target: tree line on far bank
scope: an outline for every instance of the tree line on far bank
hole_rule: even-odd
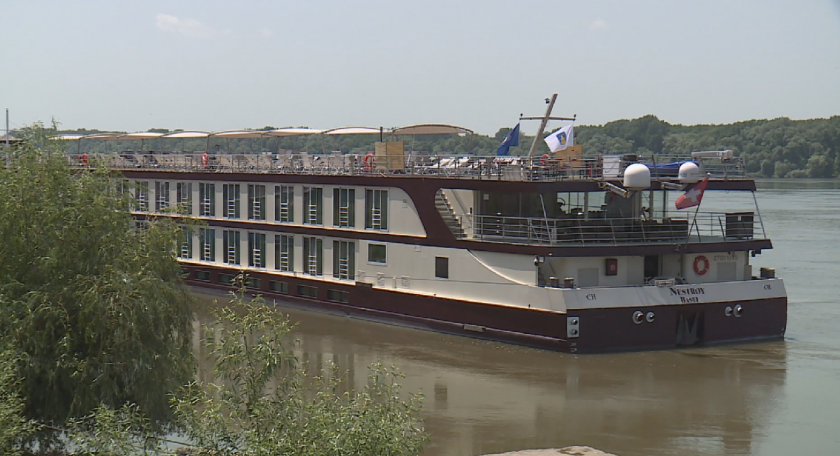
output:
[[[716,125],[687,125],[671,124],[651,114],[636,119],[614,121],[598,126],[578,125],[575,130],[576,143],[582,144],[585,155],[622,154],[685,156],[691,151],[732,149],[736,156],[744,159],[747,172],[755,177],[825,178],[840,177],[840,115],[825,119],[793,120],[786,118],[747,121]],[[86,153],[115,152],[119,150],[146,150],[242,153],[281,150],[296,150],[314,153],[341,151],[345,153],[366,153],[373,150],[373,143],[379,140],[378,135],[343,135],[339,136],[308,135],[296,137],[253,139],[220,139],[155,140],[118,142],[82,141]],[[511,128],[502,128],[493,136],[476,134],[469,136],[444,135],[406,136],[397,138],[406,142],[406,150],[434,154],[448,153],[452,154],[493,155]],[[509,155],[527,155],[534,136],[521,135],[519,146],[511,148]],[[57,134],[94,134],[102,130],[59,130]],[[544,142],[539,140],[536,154],[540,155],[549,152]],[[171,132],[167,129],[156,128],[149,131]],[[268,130],[276,127],[267,126],[256,130]],[[386,135],[385,141],[398,139]]]

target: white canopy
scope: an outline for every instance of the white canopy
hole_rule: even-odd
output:
[[[415,135],[438,134],[468,134],[472,135],[473,131],[462,127],[442,124],[419,124],[415,125],[397,128],[391,132],[395,135]]]
[[[121,136],[121,139],[128,140],[139,140],[152,139],[161,137],[165,135],[164,133],[154,132],[136,132],[134,133],[129,133]]]
[[[283,128],[263,132],[268,136],[282,137],[291,136],[302,135],[317,134],[325,132],[323,130],[304,128]]]
[[[226,131],[213,133],[209,136],[215,137],[228,138],[238,139],[253,138],[260,138],[265,136],[266,131],[252,130],[240,130],[236,131]]]
[[[324,131],[324,134],[329,135],[359,134],[380,134],[380,128],[362,127],[342,127],[340,128],[336,128]],[[383,132],[387,133],[388,129]]]
[[[205,138],[211,135],[211,133],[199,131],[179,131],[181,132],[176,132],[163,135],[163,138],[174,138],[178,139],[189,138]]]

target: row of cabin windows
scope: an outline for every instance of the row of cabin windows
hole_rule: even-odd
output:
[[[355,242],[333,240],[333,278],[355,280]],[[302,252],[302,272],[309,275],[318,276],[323,275],[323,239],[315,237],[304,237]],[[295,262],[294,235],[274,235],[274,270],[286,272],[295,272]],[[266,234],[257,232],[248,232],[248,267],[266,268]],[[236,230],[223,230],[223,263],[231,265],[241,265],[241,232]],[[199,257],[201,261],[216,262],[215,228],[200,228],[198,233],[199,247]],[[368,247],[368,263],[387,264],[387,245],[370,243]],[[182,231],[182,239],[180,257],[186,259],[192,259],[193,237],[185,227]],[[435,258],[435,278],[449,278],[449,257],[439,257]]]
[[[345,291],[331,289],[327,289],[327,299],[334,302],[349,303],[349,293]],[[288,282],[270,280],[267,285],[270,291],[288,295],[290,291]],[[313,286],[305,285],[300,284],[296,288],[296,295],[313,298],[318,298],[318,288]],[[258,278],[247,277],[244,284],[246,288],[262,289],[262,280]],[[237,284],[237,276],[223,273],[218,275],[218,282],[225,284]],[[195,271],[194,278],[201,281],[211,281],[211,273],[208,271]]]
[[[165,212],[174,210],[180,213],[192,214],[193,209],[192,192],[192,182],[176,182],[177,209],[172,207],[170,200],[170,181],[155,181],[155,212]],[[365,193],[365,229],[388,230],[388,191],[368,189]],[[333,225],[337,227],[356,228],[355,196],[355,188],[333,188]],[[323,187],[303,187],[303,224],[323,225]],[[294,223],[294,186],[277,185],[274,192],[275,221],[286,223]],[[266,186],[259,184],[248,184],[247,216],[248,220],[266,220]],[[222,217],[232,219],[241,219],[240,184],[222,184]],[[216,183],[203,183],[199,184],[199,217],[216,217]],[[134,189],[135,211],[142,212],[149,212],[149,181],[135,181]]]
[[[333,244],[333,278],[355,280],[355,242],[335,240]],[[323,239],[316,237],[303,237],[302,258],[302,267],[299,272],[315,276],[323,275]],[[295,260],[294,235],[274,235],[274,270],[286,272],[295,272]],[[247,232],[247,266],[261,268],[267,268],[267,237],[265,233],[255,232]],[[222,245],[221,262],[231,265],[242,265],[244,259],[241,250],[241,232],[237,230],[222,230]],[[199,256],[200,261],[214,262],[218,260],[216,251],[215,228],[198,228]],[[193,259],[193,237],[187,228],[183,228],[179,258],[186,259]],[[372,263],[386,263],[386,246],[382,244],[369,244],[368,261]]]

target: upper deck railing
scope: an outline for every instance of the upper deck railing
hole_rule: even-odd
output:
[[[624,167],[631,163],[644,163],[650,167],[652,179],[669,179],[676,178],[680,163],[692,160],[691,156],[637,156],[633,155],[615,156],[586,156],[569,158],[492,156],[431,156],[424,154],[406,153],[404,157],[375,157],[372,153],[367,155],[334,153],[330,154],[310,154],[303,152],[238,154],[172,153],[140,152],[128,151],[117,155],[109,154],[86,155],[69,154],[66,159],[71,166],[82,168],[104,163],[116,170],[165,170],[216,173],[259,173],[282,174],[349,175],[417,176],[462,179],[524,181],[558,181],[578,179],[607,179],[620,177]],[[692,159],[700,165],[702,173],[710,173],[713,179],[737,179],[745,176],[743,159],[737,157],[726,160],[701,158]]]
[[[670,217],[662,219],[641,219],[597,217],[588,218],[578,217],[562,218],[510,217],[498,215],[465,215],[473,229],[463,237],[479,241],[547,245],[605,245],[667,243],[690,243],[726,242],[756,239],[766,239],[762,224],[755,212],[699,212],[674,214]]]

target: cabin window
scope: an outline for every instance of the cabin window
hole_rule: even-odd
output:
[[[368,263],[386,264],[387,260],[387,248],[385,244],[368,244]]]
[[[190,182],[178,182],[176,185],[177,203],[179,207],[178,212],[182,214],[192,215],[192,186]]]
[[[200,216],[211,217],[215,217],[215,184],[209,183],[199,183],[200,212]]]
[[[365,229],[388,230],[388,190],[374,190],[368,189],[365,194]]]
[[[343,303],[349,303],[349,293],[344,291],[335,290],[327,289],[327,300],[331,301]]]
[[[248,220],[266,220],[265,214],[266,210],[265,185],[248,185]]]
[[[206,281],[210,281],[211,279],[211,273],[207,271],[195,271],[194,276],[196,280]]]
[[[323,216],[323,189],[315,187],[304,187],[303,191],[304,209],[304,218],[303,223],[306,224],[321,225]]]
[[[240,218],[240,184],[223,184],[223,199],[224,203],[223,208],[223,217],[228,218]]]
[[[315,287],[303,285],[297,285],[297,291],[298,295],[313,298],[317,298],[317,288]]]
[[[354,280],[355,262],[355,243],[344,241],[333,241],[333,277],[338,279],[347,280]]]
[[[229,274],[220,274],[218,275],[219,281],[219,283],[226,284],[226,285],[230,284],[234,284],[236,279],[236,276]]]
[[[294,223],[294,186],[275,186],[275,221],[290,223]]]
[[[279,293],[288,294],[289,287],[287,282],[269,281],[269,287],[270,291],[278,292]]]
[[[223,230],[223,247],[224,263],[228,264],[239,265],[240,263],[240,247],[241,235],[239,231],[233,230]]]
[[[135,204],[135,211],[142,212],[148,212],[149,208],[149,185],[148,181],[135,181],[135,190],[134,194]]]
[[[155,181],[155,212],[165,212],[169,206],[170,198],[170,182],[166,181]]]
[[[449,270],[448,257],[435,257],[435,278],[449,278]]]
[[[303,240],[303,264],[304,272],[310,275],[319,276],[323,274],[323,240],[315,237],[305,237]]]
[[[248,288],[257,289],[261,289],[261,279],[257,278],[250,277],[246,277],[244,285]]]
[[[254,267],[261,268],[265,267],[266,235],[263,233],[248,232],[248,246],[249,266]]]
[[[203,261],[214,262],[216,261],[215,248],[215,230],[213,229],[201,228],[199,232],[200,244],[200,259]]]
[[[355,227],[355,189],[335,188],[333,191],[333,225],[337,227]]]
[[[193,239],[192,232],[188,227],[182,226],[180,229],[180,237],[181,242],[180,249],[178,253],[179,258],[186,259],[192,259],[193,255],[192,251],[193,243]]]
[[[118,195],[123,195],[130,194],[131,186],[129,180],[125,179],[118,179],[115,183],[115,188]]]
[[[275,269],[286,272],[294,271],[294,236],[290,235],[275,235]]]

